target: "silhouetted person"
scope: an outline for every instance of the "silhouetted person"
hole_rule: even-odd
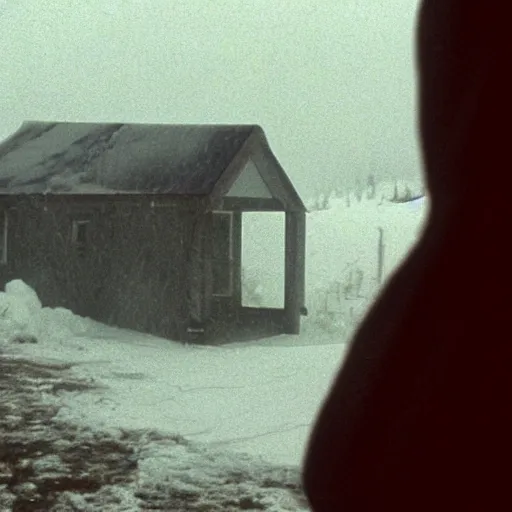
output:
[[[314,512],[428,511],[479,511],[512,510],[512,265],[511,136],[512,57],[510,19],[503,1],[425,0],[419,13],[418,48],[420,128],[426,178],[431,202],[430,218],[420,241],[385,287],[356,334],[345,361],[323,405],[313,431],[304,463],[304,486]]]

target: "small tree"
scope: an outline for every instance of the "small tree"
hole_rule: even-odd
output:
[[[362,184],[360,178],[356,179],[356,186],[355,195],[358,202],[361,202],[363,194],[363,189]]]
[[[409,187],[407,184],[405,187],[404,196],[400,199],[405,202],[411,200],[413,197],[413,193]]]
[[[397,181],[395,180],[394,186],[394,190],[393,195],[391,199],[392,202],[398,202],[399,198],[398,185]]]
[[[323,195],[322,193],[323,198],[321,204],[321,208],[322,210],[326,210],[329,208],[329,204],[330,196],[328,193],[324,193]]]
[[[370,174],[367,179],[367,199],[371,200],[375,198],[376,194],[376,186],[375,179],[373,174]]]

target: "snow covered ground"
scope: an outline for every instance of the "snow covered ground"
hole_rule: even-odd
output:
[[[303,332],[300,336],[281,336],[257,342],[211,347],[184,345],[146,335],[105,326],[76,316],[67,310],[43,308],[34,292],[19,281],[12,281],[0,295],[0,335],[4,342],[0,352],[38,359],[77,362],[74,372],[79,376],[107,387],[99,391],[64,393],[58,418],[98,429],[154,429],[181,436],[204,447],[212,454],[208,460],[222,472],[222,468],[242,459],[244,464],[300,466],[306,441],[318,407],[344,355],[346,343],[379,287],[377,281],[379,233],[381,227],[384,246],[384,277],[388,276],[418,237],[429,205],[423,200],[402,205],[374,200],[352,201],[348,207],[345,199],[334,199],[329,209],[308,213],[307,256],[307,287],[309,315],[304,321]],[[195,464],[199,456],[184,452],[180,458],[158,446],[151,461],[167,474]],[[19,333],[35,335],[39,343],[15,344],[8,342]],[[256,269],[260,258],[255,254],[253,264]],[[244,266],[251,267],[251,258],[245,258]]]

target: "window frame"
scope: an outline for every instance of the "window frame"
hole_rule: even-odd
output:
[[[79,217],[72,219],[71,230],[71,244],[73,248],[80,256],[84,256],[86,252],[88,239],[87,233],[87,227],[85,233],[85,239],[82,243],[78,239],[79,230],[81,226],[89,226],[91,223],[91,219],[86,217]]]
[[[2,224],[3,233],[1,235],[1,246],[0,265],[6,265],[8,262],[8,232],[9,226],[7,209],[3,208],[0,208],[0,215],[3,217],[0,220],[0,224]]]
[[[213,210],[212,224],[215,215],[228,217],[229,221],[229,234],[228,238],[229,242],[228,255],[228,283],[227,290],[222,292],[216,291],[214,278],[212,274],[212,294],[214,297],[229,298],[233,296],[234,292],[234,263],[233,259],[234,249],[234,235],[233,231],[234,219],[234,211]],[[212,268],[216,262],[213,253],[215,249],[212,247]],[[213,235],[212,243],[215,244],[215,235]],[[212,227],[212,233],[214,233],[213,225]]]

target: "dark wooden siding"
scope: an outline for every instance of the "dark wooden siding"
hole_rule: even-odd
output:
[[[105,323],[178,340],[190,339],[189,326],[203,325],[206,332],[195,341],[210,342],[234,341],[297,331],[299,308],[303,303],[303,219],[294,215],[287,232],[287,309],[245,308],[241,307],[241,212],[233,212],[233,287],[231,296],[219,297],[212,294],[212,216],[203,203],[173,198],[154,201],[145,196],[113,197],[84,196],[80,197],[40,196],[0,197],[0,207],[6,211],[8,218],[7,263],[0,265],[0,286],[13,279],[21,279],[36,290],[44,306],[69,308],[76,313]],[[73,221],[86,222],[79,232],[73,230]]]
[[[9,221],[7,263],[0,268],[1,285],[12,279],[22,279],[36,290],[44,305],[66,307],[77,313],[114,325],[178,339],[183,339],[190,312],[190,276],[186,269],[190,256],[195,214],[177,208],[171,204],[152,208],[149,200],[143,198],[111,201],[91,200],[72,201],[67,198],[48,199],[27,196],[11,202],[7,209]],[[78,250],[72,243],[72,229],[73,219],[88,219],[85,250]]]

